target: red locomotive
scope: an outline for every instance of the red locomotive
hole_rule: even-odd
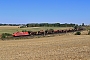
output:
[[[16,32],[12,34],[14,37],[17,36],[28,36],[30,34],[27,32]]]

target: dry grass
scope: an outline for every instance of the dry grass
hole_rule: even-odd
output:
[[[11,29],[21,27],[19,26],[0,26],[0,29]]]
[[[14,40],[4,41],[0,41],[0,60],[90,60],[90,36],[88,35],[82,35],[78,36],[74,35],[67,35],[63,36],[52,37],[46,38],[38,38],[32,39],[28,40],[30,39],[22,40]]]
[[[88,35],[88,32],[90,31],[85,31],[87,30],[83,31],[80,33],[83,35]]]

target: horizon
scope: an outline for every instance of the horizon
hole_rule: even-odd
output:
[[[31,23],[0,23],[1,24],[35,24],[35,23],[40,24],[40,22],[36,22],[32,23],[34,22],[29,22]],[[65,22],[65,23],[60,23],[61,24],[65,24],[66,23],[69,24],[76,24],[81,25],[83,23],[69,23]],[[49,24],[58,23],[60,22],[41,22],[42,23],[48,23]],[[86,25],[90,25],[90,24],[88,24],[84,23]]]
[[[90,23],[90,7],[89,9],[90,3],[89,5],[90,0],[72,0],[74,1],[70,0],[25,0],[27,1],[23,0],[0,0],[0,23],[9,24],[20,24],[35,23],[70,23],[79,24],[86,23],[84,24],[89,25]]]

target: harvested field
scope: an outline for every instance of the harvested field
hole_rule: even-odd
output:
[[[4,41],[0,41],[0,60],[90,60],[90,36],[88,35],[79,35],[81,36],[73,35],[67,35],[63,36],[58,36],[54,37],[42,38],[29,39],[23,40],[14,40]]]

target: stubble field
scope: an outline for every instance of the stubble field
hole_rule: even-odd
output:
[[[78,36],[74,35],[65,35],[63,36],[59,36],[44,38],[27,39],[25,40],[14,40],[4,41],[0,41],[0,60],[90,60],[90,36],[88,35],[82,35]]]

